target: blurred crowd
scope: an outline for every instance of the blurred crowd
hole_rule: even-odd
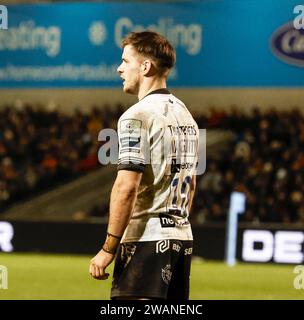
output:
[[[255,222],[304,223],[304,121],[303,114],[297,109],[286,112],[278,112],[274,108],[262,114],[256,107],[251,113],[244,114],[234,110],[229,113],[212,110],[208,116],[198,116],[197,120],[200,128],[218,128],[233,131],[235,138],[229,144],[226,150],[220,153],[215,157],[209,158],[207,149],[207,166],[205,174],[198,177],[197,189],[193,209],[193,219],[200,223],[207,221],[225,221],[229,207],[231,191],[240,191],[246,193],[246,212],[240,216],[240,221]]]
[[[288,223],[293,222],[304,223],[304,121],[303,114],[297,110],[279,112],[274,109],[261,113],[257,107],[251,112],[243,113],[232,108],[229,112],[211,108],[208,113],[196,114],[194,116],[200,128],[230,130],[235,136],[228,144],[227,148],[208,158],[208,148],[206,172],[198,177],[196,194],[194,199],[191,220],[197,223],[208,221],[225,221],[229,207],[231,191],[240,191],[246,193],[246,211],[239,219],[248,222],[273,222]],[[99,167],[97,156],[100,145],[97,138],[101,128],[111,128],[116,129],[117,121],[124,109],[122,105],[95,107],[88,114],[75,109],[72,114],[67,114],[57,109],[52,110],[42,107],[27,105],[20,108],[7,106],[0,109],[0,212],[16,201],[22,200],[71,180]],[[89,214],[96,217],[107,214],[109,204],[98,207],[91,208]]]
[[[98,161],[97,156],[99,147],[98,134],[102,128],[115,128],[117,118],[122,114],[122,106],[117,104],[116,108],[105,106],[101,108],[93,107],[89,114],[85,114],[76,109],[72,114],[67,114],[57,110],[49,110],[44,107],[26,105],[21,108],[16,108],[8,105],[0,109],[0,212],[16,201],[27,199],[42,191],[48,190],[88,172],[98,167]]]

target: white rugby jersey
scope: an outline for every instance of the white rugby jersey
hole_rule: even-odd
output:
[[[131,170],[143,173],[134,210],[121,242],[140,241],[153,241],[167,239],[192,240],[192,232],[188,219],[189,211],[190,186],[192,178],[196,173],[198,158],[198,146],[199,132],[198,127],[192,116],[184,104],[166,89],[159,89],[149,94],[126,111],[120,118],[118,122],[119,153],[118,170]]]

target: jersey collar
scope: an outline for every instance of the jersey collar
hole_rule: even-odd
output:
[[[160,88],[162,89],[158,89],[153,91],[149,93],[144,97],[146,97],[153,94],[171,94],[169,90],[166,88]]]

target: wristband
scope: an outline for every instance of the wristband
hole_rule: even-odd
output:
[[[107,235],[115,238],[120,240],[122,237],[123,236],[117,236],[112,234],[108,232],[107,231]]]
[[[115,255],[116,253],[116,249],[115,251],[111,251],[108,249],[106,249],[103,245],[102,250],[105,251],[107,253]]]
[[[108,232],[107,233],[107,237],[105,242],[103,246],[102,245],[102,250],[110,254],[111,254],[115,255],[118,247],[120,243],[121,237],[116,236],[111,234]]]

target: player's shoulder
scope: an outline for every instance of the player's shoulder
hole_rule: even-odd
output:
[[[137,131],[142,129],[147,128],[146,121],[146,116],[138,102],[127,109],[121,116],[118,121],[118,131],[121,135],[124,132],[130,132],[127,130],[133,130],[137,129]]]
[[[151,121],[149,120],[154,117],[155,110],[155,106],[151,100],[149,99],[143,99],[130,107],[123,113],[119,120],[120,121],[127,119],[137,119],[147,123]]]
[[[133,105],[126,110],[124,112],[120,117],[118,120],[118,122],[120,122],[126,119],[137,118],[138,111],[136,107],[136,104]]]
[[[179,106],[185,116],[185,120],[191,120],[197,127],[197,124],[193,117],[192,113],[190,111],[184,102],[178,98],[176,96],[172,95],[172,99],[174,99],[175,103],[175,104]]]
[[[188,110],[184,102],[174,95],[172,94],[171,96],[173,100],[174,98],[175,103],[176,103],[182,106],[183,107]]]

